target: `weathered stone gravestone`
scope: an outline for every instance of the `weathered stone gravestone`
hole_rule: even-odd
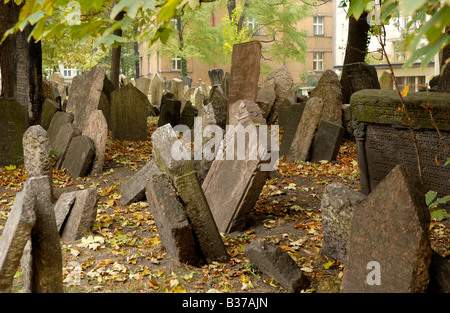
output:
[[[276,98],[268,114],[267,119],[267,123],[274,124],[277,120],[279,107],[284,100],[288,97],[293,97],[292,87],[293,89],[293,80],[292,76],[288,70],[286,66],[284,66],[278,69],[277,69],[270,73],[266,78],[267,81],[273,79],[275,83]]]
[[[232,61],[229,85],[228,98],[228,103],[233,103],[239,100],[248,99],[254,101],[256,101],[260,69],[261,45],[259,41],[253,41],[245,43],[233,45]]]
[[[187,101],[181,114],[180,120],[180,124],[188,126],[192,130],[194,126],[195,117],[199,116],[198,115],[198,109],[192,105],[191,101]]]
[[[170,125],[166,124],[155,131],[152,136],[154,159],[159,169],[169,177],[185,207],[185,212],[188,217],[203,256],[208,263],[215,261],[224,262],[228,261],[228,256],[213,217],[207,201],[197,178],[195,169],[192,162],[189,152],[181,150],[177,157],[172,153],[173,149],[181,149],[182,145],[176,134]]]
[[[181,263],[185,263],[196,266],[198,262],[196,250],[196,246],[192,228],[187,217],[183,207],[179,200],[173,187],[168,179],[164,174],[160,172],[151,176],[146,187],[146,198],[150,205],[152,214],[163,246],[175,259]]]
[[[152,175],[159,173],[159,170],[154,161],[152,160],[144,166],[122,185],[121,189],[122,195],[119,201],[124,205],[128,205],[131,203],[139,201],[145,199],[145,189],[147,185],[148,181]]]
[[[59,293],[63,292],[62,279],[62,256],[60,244],[60,238],[58,232],[52,204],[52,193],[48,176],[30,177],[25,183],[27,185],[25,197],[33,197],[36,220],[31,233],[31,238],[27,243],[24,249],[21,262],[23,281],[23,291],[37,293]]]
[[[23,152],[22,139],[24,134],[28,127],[28,112],[16,100],[1,98],[0,96],[0,166],[4,166],[13,164],[16,165],[23,163]]]
[[[239,125],[237,124],[245,125],[249,125],[256,124],[265,125],[266,121],[261,111],[259,106],[254,102],[250,100],[239,100],[234,103],[229,105],[228,110],[228,118],[227,125]]]
[[[401,166],[396,166],[367,198],[359,205],[358,209],[354,211],[345,264],[344,274],[340,292],[399,293],[411,292],[412,293],[425,292],[429,281],[429,266],[431,259],[431,249],[429,235],[430,214],[425,202],[425,191],[417,175],[405,167]]]
[[[191,88],[192,84],[192,78],[191,78],[187,76],[182,76],[181,79],[183,83],[183,87],[184,89],[187,85],[188,88]]]
[[[47,132],[50,142],[52,150],[52,154],[56,157],[55,169],[60,169],[62,163],[65,157],[71,141],[74,135],[75,131],[72,124],[73,118],[73,114],[66,112],[57,112],[52,120],[52,121]]]
[[[98,109],[98,110],[102,111],[103,114],[107,123],[108,129],[111,130],[112,130],[113,124],[112,126],[111,115],[111,106],[110,99],[105,92],[102,91],[99,102]]]
[[[288,97],[281,103],[278,109],[278,124],[280,128],[282,127],[284,128],[289,117],[289,112],[291,108],[292,105],[296,103],[292,100],[292,99]]]
[[[171,80],[171,86],[170,91],[174,96],[175,99],[182,101],[184,97],[183,96],[183,82],[182,80],[178,78],[175,78]]]
[[[29,184],[25,183],[22,191],[17,194],[7,220],[0,239],[0,293],[10,293],[16,271],[18,269],[24,248],[31,235],[32,229],[35,223],[36,219],[34,208],[34,200],[30,193]]]
[[[342,86],[343,104],[350,103],[350,98],[352,94],[358,91],[366,89],[380,89],[380,85],[378,79],[377,73],[375,67],[367,64],[363,62],[358,62],[356,63],[346,64],[343,68],[340,81]]]
[[[162,98],[158,123],[158,127],[162,126],[168,123],[173,127],[180,123],[181,113],[181,101],[174,98],[173,93],[166,93]]]
[[[107,122],[101,110],[95,110],[91,114],[82,130],[82,135],[89,137],[92,141],[94,145],[95,151],[95,155],[90,173],[91,174],[102,174],[105,157],[107,137],[108,133],[108,127]]]
[[[321,120],[326,120],[338,125],[342,125],[342,100],[343,98],[341,85],[337,75],[334,71],[330,70],[326,70],[320,78],[318,82],[318,86],[311,91],[310,97],[317,97],[321,98],[324,104],[323,111],[322,110]]]
[[[230,72],[226,72],[224,75],[224,76],[221,87],[224,93],[227,98],[229,97],[229,88]]]
[[[73,124],[76,134],[80,134],[85,123],[92,112],[93,111],[98,109],[99,102],[102,90],[106,72],[105,68],[100,66],[94,66],[91,70],[75,77],[72,82],[70,89],[70,96],[68,100],[66,111],[68,112],[72,112],[74,116]]]
[[[147,118],[149,105],[148,98],[144,95],[135,87],[129,84],[111,93],[111,109],[112,133],[113,140],[143,141],[147,140]]]
[[[280,156],[288,157],[288,155],[298,127],[306,104],[304,103],[295,103],[297,104],[292,104],[286,114],[286,118],[283,122],[284,131],[283,134],[280,146]]]
[[[303,273],[292,258],[282,249],[273,243],[262,239],[256,239],[245,248],[245,253],[251,262],[266,275],[270,276],[289,292],[298,292],[309,287],[310,283],[307,277]]]
[[[382,89],[392,90],[394,88],[393,75],[388,71],[384,71],[379,80],[381,90]]]
[[[275,102],[277,95],[275,89],[275,80],[273,77],[270,79],[265,79],[264,83],[263,84],[259,90],[257,95],[256,102],[259,106],[262,112],[265,119],[267,119],[268,116],[272,109],[272,107]]]
[[[212,87],[217,86],[221,86],[223,82],[224,74],[224,73],[223,69],[216,68],[208,71],[209,79],[210,77],[211,85]]]
[[[140,90],[145,96],[148,96],[150,88],[151,80],[151,79],[144,77],[140,77],[136,79],[136,88]]]
[[[46,130],[47,130],[55,113],[59,110],[59,108],[58,104],[54,101],[50,99],[45,99],[45,100],[42,106],[41,121],[41,126]]]
[[[364,90],[356,93],[352,96],[351,105],[352,114],[357,123],[355,127],[355,134],[357,146],[358,165],[360,170],[361,191],[365,194],[369,194],[384,177],[398,164],[403,165],[418,173],[417,164],[417,157],[408,124],[403,112],[397,110],[402,106],[396,91]],[[431,121],[429,112],[422,105],[428,103],[427,94],[420,93],[410,93],[403,99],[408,110],[412,125],[415,129],[416,138],[422,160],[424,185],[427,190],[437,191],[439,197],[447,196],[450,185],[450,167],[444,166],[446,159],[442,146],[442,142]],[[448,122],[450,117],[450,99],[446,93],[430,93],[430,108],[435,122],[446,143],[450,145],[450,126]]]
[[[203,92],[202,88],[198,87],[196,88],[195,89],[193,95],[193,104],[198,110],[200,116],[202,111],[204,104],[205,98],[205,96]]]
[[[61,73],[57,72],[55,72],[50,76],[49,80],[55,82],[60,96],[61,96],[61,103],[65,101],[66,100],[65,83],[64,77]]]
[[[321,120],[318,127],[311,150],[310,157],[310,162],[318,162],[323,160],[327,161],[331,161],[336,160],[345,130],[340,124],[336,124],[325,120]]]
[[[95,157],[95,148],[94,143],[91,138],[84,135],[80,135],[73,138],[68,149],[61,166],[61,169],[67,169],[69,173],[72,178],[84,177],[88,175],[92,167],[92,164]]]
[[[212,89],[210,93],[210,97],[207,103],[211,103],[214,112],[214,116],[217,124],[219,126],[223,129],[225,129],[227,121],[228,101],[228,100],[225,96],[220,86],[216,85]]]
[[[350,189],[343,184],[333,183],[326,187],[321,200],[322,225],[323,243],[320,253],[332,259],[337,259],[341,262],[345,261],[347,245],[350,236],[351,222],[353,217],[354,211],[358,209],[358,205],[366,198],[366,196],[354,190]]]
[[[323,107],[323,102],[320,98],[314,97],[309,99],[305,106],[298,126],[295,133],[289,152],[287,159],[290,162],[300,161],[304,161],[308,160],[310,148],[313,141],[320,118]]]

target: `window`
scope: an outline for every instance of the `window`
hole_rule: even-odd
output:
[[[313,52],[313,70],[316,71],[323,71],[323,61],[324,53],[322,52]]]
[[[397,83],[400,90],[403,90],[409,83],[410,87],[410,91],[414,91],[417,92],[419,91],[421,87],[425,86],[426,78],[425,76],[399,76],[401,77],[397,77]]]
[[[66,77],[72,77],[72,69],[68,68],[69,67],[64,66],[64,71],[63,76]]]
[[[171,60],[171,70],[174,71],[180,71],[181,69],[181,57],[179,56],[175,57],[174,56]]]
[[[245,21],[246,28],[248,33],[254,35],[259,35],[258,24],[255,18],[253,18],[247,17]]]
[[[324,17],[322,16],[314,16],[313,19],[313,34],[316,35],[324,35]]]

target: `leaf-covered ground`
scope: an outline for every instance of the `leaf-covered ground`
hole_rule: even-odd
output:
[[[120,185],[127,181],[134,173],[151,159],[151,142],[113,142],[109,139],[103,175],[73,180],[66,171],[53,171],[54,188],[56,196],[68,191],[87,188],[96,188],[100,194],[97,217],[92,236],[73,242],[62,242],[65,292],[119,292],[126,293],[149,292],[248,292],[273,293],[286,292],[276,281],[261,272],[249,262],[244,253],[244,248],[257,237],[263,237],[277,244],[292,257],[311,282],[311,286],[303,292],[339,292],[344,264],[319,255],[322,244],[320,202],[325,186],[336,181],[357,190],[359,186],[359,174],[356,159],[356,148],[353,142],[345,141],[341,147],[336,162],[304,163],[287,163],[282,159],[276,172],[272,174],[249,217],[246,231],[221,235],[231,260],[227,263],[214,263],[196,267],[176,263],[161,245],[159,236],[149,206],[145,201],[125,206],[119,205]],[[17,168],[5,167],[0,169],[0,234],[5,224],[16,193],[21,190],[26,177],[23,166]],[[440,222],[432,221],[430,231],[433,249],[448,259],[450,252],[449,219]],[[13,291],[20,292],[22,287],[20,267],[15,279]],[[156,129],[156,120],[150,119],[148,136]]]

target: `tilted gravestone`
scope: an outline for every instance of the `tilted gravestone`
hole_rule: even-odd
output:
[[[112,133],[113,140],[142,141],[147,141],[147,119],[149,103],[148,98],[144,95],[135,87],[130,84],[128,84],[123,87],[118,89],[111,93],[111,111]]]
[[[46,130],[48,129],[52,119],[55,114],[59,109],[59,108],[58,104],[54,101],[46,98],[42,106],[41,121],[41,126]]]
[[[351,101],[352,115],[356,121],[355,132],[357,147],[358,166],[360,171],[361,192],[368,195],[384,177],[398,164],[406,166],[418,174],[417,157],[408,123],[403,112],[399,111],[402,106],[397,92],[393,90],[364,90],[353,94]],[[428,104],[428,99],[426,93],[410,93],[403,99],[413,125],[422,163],[424,185],[427,190],[437,191],[439,197],[447,196],[450,185],[450,167],[444,166],[446,159],[441,140],[431,120],[430,114],[424,106]],[[448,122],[450,117],[450,99],[446,93],[429,93],[430,109],[435,123],[446,143],[450,144],[450,126]]]
[[[293,97],[292,87],[293,89],[293,79],[291,74],[288,70],[286,66],[284,66],[278,69],[277,69],[270,73],[266,78],[266,80],[274,79],[275,85],[276,98],[269,112],[268,111],[267,122],[270,124],[274,124],[277,120],[279,107],[284,100],[288,97]]]
[[[159,109],[161,105],[161,101],[163,93],[163,83],[161,75],[157,72],[152,79],[150,87],[151,101],[152,105],[157,108]]]
[[[73,191],[71,192],[66,192],[62,194],[61,195],[56,202],[54,206],[55,218],[57,226],[58,231],[61,235],[63,225],[75,202],[77,191]]]
[[[29,189],[34,199],[35,207],[36,221],[32,229],[31,238],[25,246],[21,262],[23,281],[23,291],[37,293],[59,293],[63,292],[62,279],[62,256],[60,244],[60,239],[56,223],[55,215],[53,210],[51,188],[48,176],[41,176],[28,178],[25,184],[29,184]]]
[[[223,81],[224,76],[224,72],[223,69],[216,68],[214,69],[208,70],[208,74],[210,79],[211,85],[212,86],[221,86]]]
[[[34,200],[30,193],[26,182],[22,191],[17,194],[7,220],[0,239],[0,293],[10,293],[16,271],[18,269],[24,248],[31,235],[31,232],[36,220],[34,208]]]
[[[192,105],[191,101],[187,101],[181,114],[180,119],[180,124],[188,126],[191,130],[193,128],[195,119],[198,115],[198,109]]]
[[[152,175],[157,174],[159,170],[153,159],[143,167],[138,171],[128,180],[121,187],[122,197],[121,195],[120,202],[124,205],[128,205],[131,203],[139,201],[145,199],[145,189],[148,181]]]
[[[282,138],[280,146],[280,156],[288,157],[289,152],[295,135],[301,119],[306,103],[295,103],[297,104],[292,104],[286,114],[286,118],[283,124],[284,129]]]
[[[374,66],[367,64],[363,62],[353,63],[347,64],[343,67],[340,81],[342,87],[343,103],[345,104],[350,103],[350,98],[352,94],[358,91],[366,89],[380,89],[380,86],[376,70]]]
[[[327,186],[324,191],[321,201],[322,224],[323,244],[320,253],[331,259],[338,259],[342,264],[345,260],[347,246],[350,235],[351,223],[355,209],[357,211],[359,204],[367,197],[360,192],[351,189],[342,184],[334,183]]]
[[[145,96],[148,96],[150,88],[151,79],[145,77],[141,77],[136,79],[136,88],[140,90]]]
[[[266,275],[270,276],[289,292],[298,292],[309,287],[310,283],[308,279],[290,256],[281,248],[273,243],[263,239],[256,239],[245,248],[245,254],[252,263]]]
[[[341,292],[394,293],[392,292],[404,293],[409,292],[414,293],[425,292],[429,281],[429,267],[432,253],[429,236],[430,214],[425,202],[425,190],[418,176],[407,168],[399,165],[394,168],[385,178],[359,206],[354,212],[352,222],[341,288]]]
[[[181,263],[186,263],[190,265],[197,265],[198,261],[195,241],[192,229],[183,207],[179,200],[173,187],[167,177],[162,173],[152,174],[146,186],[146,198],[150,206],[161,241],[163,246],[175,259]]]
[[[178,78],[175,78],[171,80],[171,86],[170,91],[174,96],[175,99],[182,101],[183,97],[183,82],[182,80]]]
[[[90,138],[93,142],[95,150],[95,155],[90,173],[91,174],[102,174],[105,157],[107,137],[108,135],[108,127],[107,122],[101,110],[94,110],[82,130],[82,134]]]
[[[296,103],[292,100],[292,99],[288,97],[281,103],[278,109],[278,124],[280,128],[286,126],[286,123],[289,116],[289,111],[292,105]]]
[[[173,127],[180,123],[181,113],[181,101],[174,98],[173,93],[167,93],[162,97],[160,111],[158,122],[158,127],[162,126],[168,123]]]
[[[295,133],[289,152],[287,159],[290,162],[300,161],[304,161],[308,160],[310,148],[313,141],[320,118],[323,107],[323,102],[320,98],[314,97],[308,100],[303,111],[300,121]]]
[[[56,112],[51,122],[47,132],[52,150],[52,154],[56,157],[55,169],[60,169],[61,164],[64,160],[67,150],[73,137],[75,132],[74,128],[72,124],[74,118],[72,113],[64,112]]]
[[[88,175],[92,167],[92,164],[95,157],[95,147],[92,139],[84,135],[80,135],[72,139],[63,162],[60,169],[67,169],[69,173],[72,178],[84,177]]]
[[[393,79],[394,79],[392,74],[388,71],[384,71],[379,80],[381,90],[382,89],[392,90],[394,87]]]
[[[245,43],[237,44],[233,45],[232,60],[228,94],[228,103],[233,103],[239,100],[248,99],[256,102],[259,77],[260,75],[260,69],[261,45],[259,41],[252,41]]]
[[[155,131],[152,136],[154,159],[159,169],[167,175],[173,183],[176,190],[185,207],[185,211],[189,219],[202,253],[208,263],[215,261],[226,262],[228,258],[225,248],[211,212],[210,208],[197,178],[195,169],[192,162],[189,152],[181,150],[177,152],[171,152],[175,150],[182,149],[182,143],[178,139],[176,134],[170,125],[166,124]]]
[[[246,125],[265,125],[266,121],[260,108],[256,103],[250,100],[239,100],[234,103],[228,106],[228,116],[227,125],[239,125],[237,124]]]
[[[261,87],[258,91],[256,102],[259,106],[263,114],[264,118],[268,119],[267,118],[270,113],[272,109],[272,107],[275,102],[277,95],[275,89],[275,80],[273,77],[270,79],[266,79]]]
[[[98,109],[99,102],[104,82],[106,71],[104,67],[98,66],[94,66],[91,70],[75,77],[72,82],[70,89],[70,96],[68,100],[66,111],[73,113],[74,117],[73,125],[76,134],[80,134],[85,123],[93,111]]]
[[[13,164],[16,165],[23,163],[23,150],[22,141],[23,135],[28,128],[28,111],[20,105],[16,100],[7,99],[0,97],[0,134],[1,132],[0,141],[0,166],[5,166]]]
[[[345,130],[340,124],[336,124],[325,120],[321,120],[318,127],[311,150],[310,157],[311,162],[327,161],[331,161],[336,160]]]
[[[192,78],[191,78],[187,76],[182,76],[181,79],[183,83],[183,87],[184,89],[187,85],[188,88],[191,88],[192,84]]]
[[[225,96],[220,86],[216,85],[212,89],[210,93],[210,97],[207,103],[211,103],[213,109],[216,122],[222,129],[225,129],[227,121],[228,100]]]

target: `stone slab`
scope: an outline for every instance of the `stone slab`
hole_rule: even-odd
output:
[[[380,89],[380,85],[378,79],[377,72],[374,66],[367,64],[363,62],[353,63],[347,64],[343,67],[340,81],[342,86],[343,103],[345,104],[350,102],[350,99],[353,94],[358,91],[368,89]]]
[[[286,119],[283,126],[284,130],[280,146],[280,156],[287,157],[299,124],[306,104],[304,103],[298,103],[292,104],[289,108],[288,112],[286,115]],[[281,109],[280,113],[284,112]]]
[[[104,159],[105,161],[106,146],[108,134],[108,125],[104,115],[101,110],[95,110],[89,117],[82,130],[82,135],[89,137],[92,141],[94,145],[95,149],[95,155],[90,173],[91,174],[99,174],[99,175],[103,173]]]
[[[128,205],[134,202],[140,201],[145,199],[145,189],[147,185],[148,181],[152,175],[159,173],[159,170],[154,161],[152,160],[134,174],[130,179],[121,186],[121,190],[122,194],[120,200],[123,205]]]
[[[88,175],[92,167],[92,163],[95,157],[95,147],[93,141],[88,136],[80,135],[72,139],[63,162],[61,166],[62,169],[67,169],[72,178],[84,177]]]
[[[319,123],[318,127],[311,150],[310,157],[311,162],[327,161],[331,161],[336,160],[345,130],[344,127],[339,124],[336,124],[329,121],[323,120]]]

